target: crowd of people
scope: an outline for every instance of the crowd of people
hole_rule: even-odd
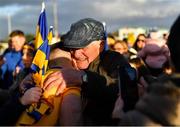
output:
[[[110,45],[107,51],[107,39],[103,24],[95,19],[89,18],[82,19],[72,24],[69,31],[61,37],[61,41],[51,45],[50,55],[48,65],[48,70],[45,75],[42,86],[37,86],[34,81],[31,66],[36,50],[34,46],[34,40],[27,42],[24,33],[20,30],[13,31],[9,36],[8,47],[0,60],[0,125],[16,125],[20,126],[33,125],[47,125],[52,126],[63,125],[71,125],[75,126],[80,125],[84,126],[95,125],[101,125],[105,126],[114,125],[139,125],[143,126],[150,125],[163,126],[180,125],[180,113],[179,107],[180,91],[179,86],[180,78],[179,74],[180,70],[180,63],[178,57],[180,54],[180,39],[179,35],[180,29],[180,15],[171,27],[168,38],[156,38],[151,35],[139,34],[133,45],[129,46],[127,40],[115,40],[114,45]],[[30,110],[37,110],[35,116]],[[40,104],[45,104],[41,111]],[[31,109],[34,104],[37,104],[36,108]],[[47,105],[48,110],[44,111]]]

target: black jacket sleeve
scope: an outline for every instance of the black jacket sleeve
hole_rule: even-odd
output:
[[[107,80],[106,77],[103,76],[95,72],[87,71],[86,71],[88,79],[88,83],[84,83],[82,87],[84,92],[82,93],[84,93],[86,97],[97,100],[101,99],[101,101],[106,100],[106,101],[109,100],[113,100],[111,99],[116,98],[118,92],[118,88],[117,85],[113,84],[109,85],[105,85],[107,84]]]
[[[5,89],[1,89],[0,87],[0,107],[11,97],[9,91],[10,90]]]
[[[18,98],[19,97],[15,97],[13,98],[12,98],[0,108],[0,125],[3,126],[1,125],[6,126],[11,126],[15,125],[16,121],[17,121],[21,114],[25,109],[26,107],[21,104]]]

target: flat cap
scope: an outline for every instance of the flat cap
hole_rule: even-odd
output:
[[[100,40],[104,39],[104,28],[102,23],[98,21],[91,18],[84,18],[86,19],[82,19],[71,25],[70,31],[66,32],[68,33],[63,36],[63,47],[68,48],[81,48],[85,47],[93,41]]]

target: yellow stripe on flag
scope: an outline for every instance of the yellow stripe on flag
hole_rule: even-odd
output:
[[[41,71],[42,67],[43,68],[46,57],[46,54],[40,50],[37,50],[37,51],[32,63],[39,67]]]
[[[35,45],[35,49],[38,49],[43,42],[42,36],[41,35],[39,26],[37,26],[36,31]]]

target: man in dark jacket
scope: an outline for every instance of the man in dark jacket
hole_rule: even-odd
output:
[[[71,53],[72,61],[73,65],[75,69],[61,69],[61,71],[51,74],[47,79],[44,84],[44,89],[47,90],[58,85],[57,94],[61,93],[62,89],[73,86],[81,87],[82,91],[82,99],[81,97],[83,103],[82,107],[83,111],[83,117],[86,125],[108,125],[112,124],[111,117],[112,110],[119,93],[121,94],[125,104],[124,111],[127,111],[133,109],[135,104],[138,99],[138,95],[136,81],[136,77],[134,69],[128,63],[123,56],[118,53],[111,51],[104,51],[105,43],[105,33],[104,28],[102,23],[90,18],[86,18],[88,19],[83,19],[71,25],[70,31],[64,36],[61,43],[63,47],[67,49]],[[71,125],[71,123],[67,123],[67,125]],[[74,106],[68,106],[72,108]],[[73,125],[78,124],[77,122]],[[79,100],[76,102],[80,102]]]

